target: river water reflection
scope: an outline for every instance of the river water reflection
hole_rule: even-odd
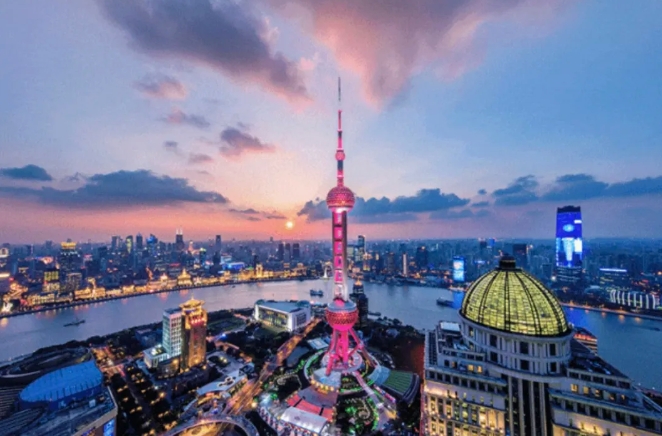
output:
[[[191,297],[204,300],[207,311],[231,308],[243,308],[251,306],[259,299],[311,299],[308,291],[312,288],[325,290],[325,297],[314,300],[326,302],[330,300],[331,288],[329,281],[318,280],[236,285],[150,295],[10,318],[0,319],[0,361],[31,352],[38,348],[110,333],[134,326],[161,321],[163,309],[175,307]],[[662,364],[658,354],[662,339],[662,322],[633,317],[567,308],[568,319],[575,325],[585,327],[598,337],[600,354],[608,361],[635,380],[648,387],[662,388]],[[458,320],[457,313],[463,294],[450,292],[442,289],[410,286],[398,287],[369,283],[364,283],[365,291],[370,301],[370,310],[420,328],[433,328],[440,319]],[[435,300],[442,296],[447,298],[453,296],[456,308],[438,307]],[[87,320],[84,324],[74,327],[63,327],[67,323],[73,321],[76,317]]]

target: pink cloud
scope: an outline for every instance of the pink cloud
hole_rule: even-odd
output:
[[[430,65],[444,78],[451,79],[458,77],[481,62],[484,48],[477,43],[476,38],[479,29],[486,23],[507,18],[520,22],[525,14],[538,21],[543,13],[547,18],[558,10],[553,6],[561,1],[544,2],[529,0],[518,1],[512,0],[491,1],[473,0],[456,1],[426,0],[407,1],[397,0],[265,0],[289,17],[301,12],[304,28],[320,42],[329,48],[341,65],[357,74],[362,81],[364,94],[367,100],[376,106],[380,106],[406,89],[412,76]]]

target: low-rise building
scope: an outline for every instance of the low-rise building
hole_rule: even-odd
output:
[[[309,302],[305,301],[290,301],[258,300],[255,305],[254,310],[254,318],[266,325],[292,332],[305,327],[311,321],[311,306]]]

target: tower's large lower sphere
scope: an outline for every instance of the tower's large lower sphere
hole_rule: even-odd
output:
[[[347,331],[353,328],[358,320],[358,311],[356,305],[350,301],[344,301],[340,299],[336,299],[327,307],[326,316],[327,321],[334,330],[341,331]]]

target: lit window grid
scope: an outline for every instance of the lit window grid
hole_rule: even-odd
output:
[[[555,336],[565,334],[569,329],[563,310],[553,295],[537,280],[523,271],[511,271],[495,270],[478,279],[470,289],[465,297],[462,308],[462,314],[470,320],[489,327],[513,333],[538,336]]]

